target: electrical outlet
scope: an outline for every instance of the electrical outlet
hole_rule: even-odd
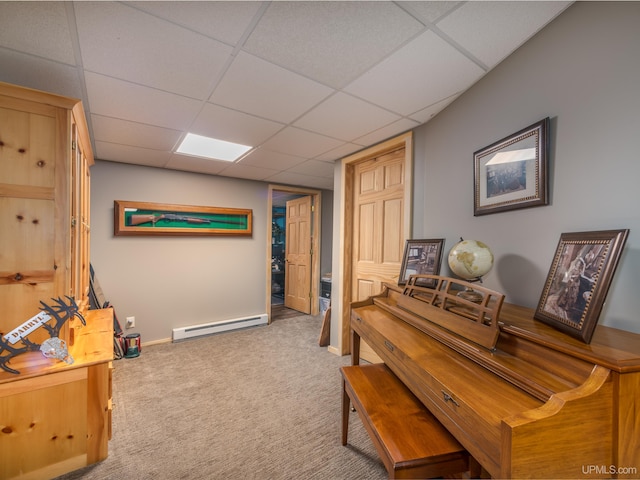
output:
[[[126,317],[126,328],[129,329],[135,327],[135,317],[133,316],[129,317]]]

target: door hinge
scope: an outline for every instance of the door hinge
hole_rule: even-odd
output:
[[[311,212],[315,212],[315,205],[311,205]]]
[[[75,227],[77,222],[76,217],[72,217],[71,220],[71,227]]]
[[[72,140],[71,145],[72,150],[76,150],[76,141],[74,140]]]

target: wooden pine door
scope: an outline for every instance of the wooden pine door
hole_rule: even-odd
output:
[[[355,166],[354,185],[353,217],[352,292],[352,301],[362,300],[381,291],[383,282],[397,283],[401,264],[405,238],[403,217],[405,208],[404,175],[405,152],[403,148],[360,163]]]
[[[311,229],[312,203],[311,196],[306,196],[286,202],[285,288],[285,306],[292,309],[308,314],[311,312],[311,281],[312,247]]]
[[[404,187],[405,149],[402,148],[365,161],[356,165],[354,171],[352,271],[351,301],[363,300],[381,292],[383,282],[397,283],[400,271],[405,238],[404,225],[405,192]],[[362,341],[360,353],[361,358],[372,363],[378,363],[383,361],[366,343]]]

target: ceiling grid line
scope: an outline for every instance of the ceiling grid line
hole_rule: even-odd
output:
[[[427,122],[563,11],[572,2],[552,1],[409,1],[315,2],[199,1],[105,2],[31,1],[0,1],[0,81],[82,99],[97,160],[201,173],[312,188],[332,190],[334,161]],[[174,149],[188,131],[256,147],[239,161],[231,163],[176,154]]]

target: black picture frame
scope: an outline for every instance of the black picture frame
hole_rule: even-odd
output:
[[[624,229],[589,232],[562,233],[534,316],[535,318],[588,344],[591,340],[615,271],[617,267],[629,230]]]
[[[405,285],[411,275],[420,274],[438,275],[440,271],[443,251],[444,239],[414,239],[406,241],[398,283],[398,285]],[[436,283],[432,280],[425,280],[419,286],[434,287]]]
[[[473,153],[474,155],[474,216],[496,213],[511,210],[544,205],[548,204],[549,121],[548,117]]]

